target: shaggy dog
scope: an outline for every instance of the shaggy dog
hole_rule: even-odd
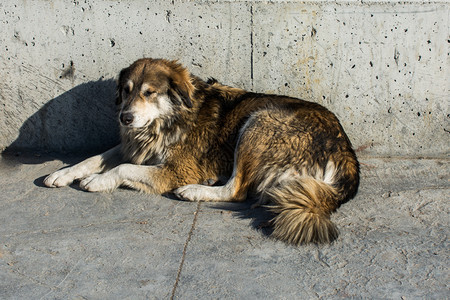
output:
[[[348,138],[335,115],[319,104],[284,96],[253,93],[223,85],[214,80],[206,82],[191,74],[181,65],[175,61],[143,58],[119,72],[117,103],[120,107],[121,144],[102,154],[90,158],[78,164],[52,173],[44,181],[48,187],[60,187],[68,185],[79,178],[81,188],[90,192],[111,191],[120,186],[127,186],[144,192],[160,194],[170,192],[182,199],[190,201],[244,201],[250,192],[261,195],[256,205],[266,204],[275,215],[272,220],[273,236],[291,244],[331,242],[338,236],[338,230],[329,217],[341,204],[356,196],[359,183],[359,164]],[[210,186],[201,183],[220,181],[226,184]]]

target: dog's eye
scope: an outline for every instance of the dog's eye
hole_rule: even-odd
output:
[[[149,90],[147,90],[142,94],[146,97],[148,97],[154,93],[156,92]]]

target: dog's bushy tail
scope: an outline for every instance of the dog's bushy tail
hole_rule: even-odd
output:
[[[336,239],[338,235],[338,228],[330,221],[330,215],[338,206],[338,198],[336,189],[324,181],[308,176],[289,179],[267,189],[266,192],[272,199],[273,204],[269,208],[277,215],[272,219],[273,231],[272,236],[284,241],[295,245],[309,243],[329,243]]]

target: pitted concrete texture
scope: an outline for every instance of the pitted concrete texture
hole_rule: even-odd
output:
[[[63,157],[62,161],[46,157],[21,154],[17,156],[3,156],[0,165],[0,299],[191,299],[312,299],[316,298],[443,299],[449,297],[449,286],[449,161],[445,159],[416,160],[369,158],[362,158],[362,182],[357,197],[341,207],[332,217],[340,230],[340,237],[330,245],[290,246],[269,237],[270,229],[263,225],[270,216],[261,208],[250,210],[250,204],[190,203],[165,197],[141,194],[131,190],[120,189],[112,193],[89,193],[79,190],[76,185],[58,190],[42,187],[43,176],[64,165],[78,160]]]
[[[337,114],[355,147],[365,155],[384,156],[447,157],[448,153],[450,122],[448,84],[449,80],[448,31],[450,5],[445,1],[212,1],[201,0],[195,1],[105,1],[97,0],[75,1],[27,1],[12,0],[0,2],[0,108],[0,148],[43,150],[60,152],[83,151],[102,151],[117,142],[117,122],[114,113],[115,78],[121,69],[142,56],[178,59],[193,73],[203,78],[214,77],[226,84],[258,92],[286,94],[323,104]]]

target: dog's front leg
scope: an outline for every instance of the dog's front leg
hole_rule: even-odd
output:
[[[94,174],[87,177],[80,182],[80,187],[86,191],[95,192],[109,192],[120,186],[126,186],[149,193],[156,194],[161,194],[170,191],[174,182],[171,179],[170,172],[162,166],[135,165],[133,164],[122,164],[102,174]]]
[[[83,178],[94,173],[98,173],[112,168],[120,163],[121,158],[120,149],[120,145],[119,145],[99,155],[94,156],[83,161],[77,164],[70,167],[64,168],[53,173],[47,176],[44,180],[44,184],[48,187],[61,187],[69,185],[75,180]]]

